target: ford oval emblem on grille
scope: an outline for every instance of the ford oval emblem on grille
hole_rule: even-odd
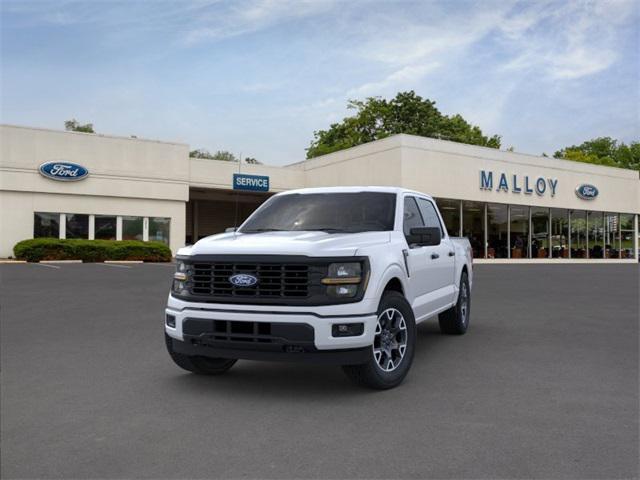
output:
[[[250,287],[256,285],[258,282],[258,278],[253,275],[247,274],[236,274],[229,277],[229,282],[233,285],[237,287]]]

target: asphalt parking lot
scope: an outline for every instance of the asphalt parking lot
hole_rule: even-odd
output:
[[[441,336],[434,321],[421,324],[414,366],[402,387],[378,393],[354,387],[338,369],[331,367],[241,361],[223,377],[199,377],[179,370],[166,355],[162,331],[163,308],[173,269],[169,264],[118,266],[84,264],[47,267],[40,265],[1,265],[1,478],[638,478],[638,376],[639,270],[637,265],[477,265],[470,330],[462,337]]]

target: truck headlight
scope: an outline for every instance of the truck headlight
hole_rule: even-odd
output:
[[[347,263],[333,263],[328,266],[328,275],[322,280],[322,284],[327,285],[327,294],[334,297],[353,297],[357,294],[359,285],[362,281],[362,265],[358,262],[351,262]]]
[[[178,260],[176,266],[176,271],[174,274],[172,286],[172,292],[178,294],[188,294],[187,287],[187,283],[189,279],[189,272],[188,265],[182,261]]]

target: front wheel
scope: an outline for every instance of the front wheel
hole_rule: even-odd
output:
[[[173,350],[171,337],[165,333],[165,341],[168,352],[175,364],[185,370],[202,375],[218,375],[224,373],[232,367],[237,361],[237,359],[213,358],[198,356],[190,356],[178,353]]]
[[[460,335],[465,333],[468,327],[471,303],[469,283],[466,270],[461,276],[457,303],[453,307],[439,315],[439,323],[441,332],[447,334]]]
[[[387,389],[392,388],[400,384],[407,374],[411,366],[414,354],[416,331],[415,321],[412,309],[402,294],[394,291],[385,292],[380,302],[374,340],[371,350],[371,357],[366,364],[342,366],[343,370],[351,380],[360,385],[376,389]]]

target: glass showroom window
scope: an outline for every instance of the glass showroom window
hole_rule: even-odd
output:
[[[117,230],[117,216],[95,215],[95,230],[94,237],[95,239],[112,240],[116,240]]]
[[[634,214],[620,214],[619,221],[620,221],[621,247],[622,258],[631,259],[635,258],[634,247],[634,237],[635,233],[634,228]]]
[[[549,254],[549,208],[531,207],[531,224],[532,228],[531,243],[531,258],[548,258]]]
[[[587,219],[585,211],[576,211],[571,211],[571,258],[582,259],[587,258]]]
[[[568,210],[560,209],[551,209],[551,238],[552,258],[569,258],[569,225]]]
[[[143,240],[143,217],[127,216],[122,216],[122,240]]]
[[[513,205],[511,206],[510,221],[510,240],[511,258],[516,259],[525,258],[529,258],[529,207]]]
[[[162,242],[169,245],[170,222],[170,218],[158,217],[149,217],[149,241],[157,241]]]
[[[484,245],[484,204],[482,203],[465,201],[463,204],[463,229],[462,236],[468,237],[473,251],[473,258],[485,258]]]
[[[603,212],[588,212],[588,242],[589,258],[603,258],[604,252],[604,235]]]
[[[508,258],[508,206],[500,204],[487,204],[487,258]]]
[[[460,236],[460,201],[456,200],[442,199],[436,199],[436,203],[444,221],[447,231],[450,236]]]
[[[53,238],[59,238],[59,227],[60,213],[52,213],[34,212],[34,238],[48,237]]]
[[[604,245],[604,258],[611,259],[616,259],[620,258],[620,247],[619,224],[619,218],[617,214],[613,213],[604,213],[603,225]]]
[[[70,239],[88,239],[89,233],[89,216],[84,214],[66,214],[66,233],[65,238]]]

